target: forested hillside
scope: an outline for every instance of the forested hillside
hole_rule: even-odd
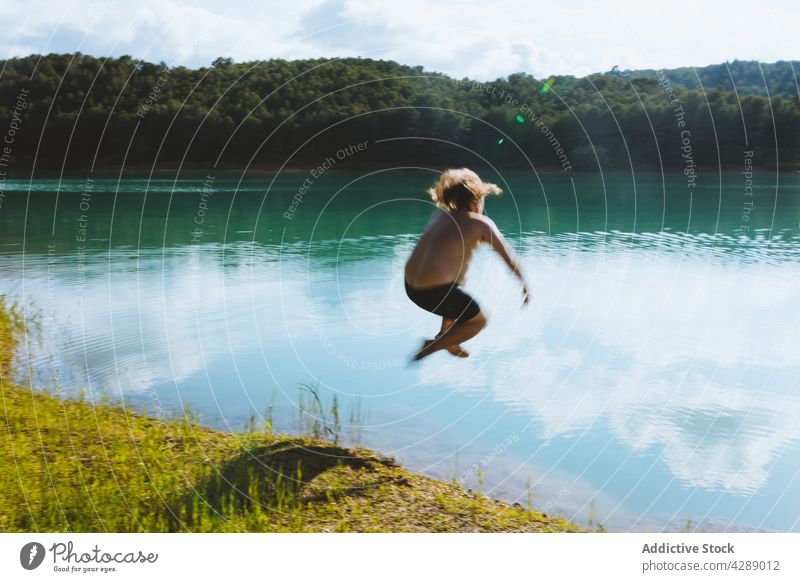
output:
[[[27,171],[35,161],[38,168],[115,168],[124,162],[133,166],[216,165],[243,167],[250,164],[299,166],[319,163],[347,145],[364,142],[369,145],[346,161],[355,164],[390,164],[534,166],[568,171],[620,168],[684,169],[742,165],[745,151],[754,151],[753,163],[794,170],[800,156],[800,106],[796,93],[782,90],[766,95],[747,90],[755,81],[737,81],[738,94],[728,90],[724,80],[703,82],[703,89],[692,88],[691,74],[679,69],[636,79],[636,74],[600,74],[582,78],[563,76],[541,79],[522,73],[487,83],[458,79],[393,62],[362,59],[271,60],[242,63],[217,58],[213,66],[197,69],[142,62],[129,57],[106,59],[77,54],[20,57],[0,62],[0,133],[14,132],[3,156],[10,171]]]

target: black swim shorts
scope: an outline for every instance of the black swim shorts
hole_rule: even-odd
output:
[[[414,288],[405,281],[405,287],[408,297],[417,305],[425,310],[448,319],[460,321],[467,321],[479,314],[480,308],[476,301],[456,283],[422,288]]]

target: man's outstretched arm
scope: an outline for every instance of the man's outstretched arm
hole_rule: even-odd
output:
[[[491,246],[501,257],[511,270],[519,279],[523,288],[523,304],[527,304],[529,300],[529,292],[525,278],[520,268],[518,260],[494,222],[487,217],[484,217],[487,225],[487,241]]]

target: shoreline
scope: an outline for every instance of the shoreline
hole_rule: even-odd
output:
[[[0,527],[7,532],[49,531],[101,532],[579,532],[587,530],[564,519],[486,497],[456,484],[408,471],[393,459],[361,446],[348,448],[319,438],[275,434],[270,427],[238,433],[219,431],[199,424],[188,411],[180,419],[157,419],[106,399],[96,402],[51,393],[44,389],[9,385],[16,342],[26,332],[18,311],[0,298],[0,417],[6,426],[0,451]]]
[[[408,471],[391,458],[363,447],[346,448],[320,439],[253,432],[231,433],[213,430],[188,419],[159,421],[116,405],[63,398],[46,392],[3,385],[2,398],[14,445],[0,447],[1,467],[20,467],[20,473],[0,475],[0,522],[5,531],[162,532],[579,532],[581,528],[560,518],[499,501],[464,489],[456,484]],[[19,412],[35,410],[35,420]],[[27,431],[21,427],[31,421],[35,429]]]

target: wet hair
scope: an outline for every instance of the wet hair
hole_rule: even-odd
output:
[[[427,190],[432,200],[438,207],[448,210],[469,210],[473,203],[490,194],[498,195],[503,191],[494,184],[482,182],[475,172],[466,168],[459,169],[449,169],[444,172],[433,186]]]

